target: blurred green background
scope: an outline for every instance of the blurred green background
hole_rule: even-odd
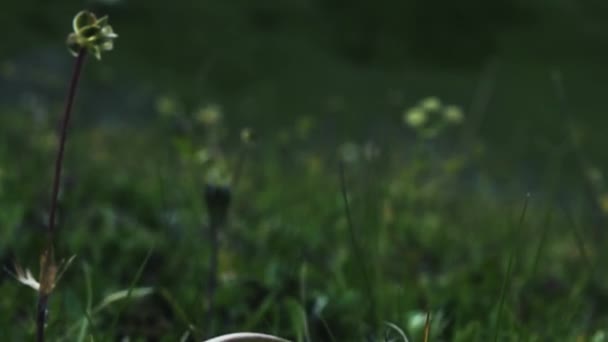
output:
[[[511,154],[516,145],[520,152],[540,149],[539,142],[556,143],[562,138],[559,129],[563,121],[553,89],[550,73],[558,69],[563,74],[571,114],[590,136],[589,147],[601,145],[601,130],[606,124],[603,108],[603,86],[608,80],[608,71],[605,66],[608,6],[599,0],[571,1],[492,1],[468,0],[455,3],[441,0],[358,2],[332,0],[246,1],[210,1],[199,2],[123,1],[94,2],[64,1],[59,4],[42,1],[21,1],[10,4],[2,14],[0,28],[4,32],[1,52],[5,70],[16,64],[22,91],[35,86],[21,75],[29,69],[41,87],[56,83],[61,92],[69,60],[65,60],[60,42],[70,28],[67,24],[75,9],[87,7],[109,15],[121,36],[116,53],[109,54],[105,63],[91,65],[88,72],[98,77],[88,77],[89,83],[105,90],[107,107],[98,108],[95,117],[146,118],[149,100],[158,93],[173,93],[189,107],[210,101],[221,103],[230,114],[229,119],[236,125],[259,123],[269,129],[288,123],[297,115],[312,115],[341,137],[354,134],[365,136],[394,126],[395,113],[424,96],[434,95],[469,109],[475,100],[479,83],[486,79],[489,94],[479,133],[503,153]],[[5,96],[15,99],[14,81],[5,76]],[[336,102],[345,110],[343,115],[328,112]]]
[[[608,3],[600,0],[461,0],[346,1],[342,0],[73,1],[22,0],[5,3],[0,13],[0,259],[9,272],[0,274],[0,338],[12,342],[31,338],[34,297],[9,276],[15,261],[35,271],[46,219],[57,128],[73,61],[64,44],[75,13],[85,8],[108,17],[118,36],[114,51],[104,54],[102,61],[87,60],[71,126],[60,205],[59,256],[78,255],[53,297],[48,330],[51,341],[98,340],[188,341],[223,332],[253,330],[279,334],[298,341],[389,341],[386,322],[394,323],[418,342],[426,311],[433,313],[432,341],[536,340],[606,341],[608,282],[599,265],[608,255],[604,247],[608,196],[603,170],[608,166],[605,150],[605,94],[608,84]],[[208,317],[207,281],[211,252],[204,188],[207,183],[224,186],[233,195],[229,223],[221,230],[215,315]],[[111,295],[136,286],[133,301]],[[430,128],[411,124],[415,115],[424,115]],[[463,120],[430,119],[450,112]]]

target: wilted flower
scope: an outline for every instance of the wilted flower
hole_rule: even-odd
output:
[[[67,42],[68,48],[75,57],[81,49],[85,49],[94,55],[97,59],[101,59],[101,51],[109,51],[113,49],[113,42],[118,36],[108,23],[108,17],[106,16],[98,19],[92,12],[86,11],[81,11],[73,19],[73,32],[68,35]]]
[[[57,266],[52,259],[52,257],[46,250],[42,255],[41,259],[40,282],[36,280],[29,269],[23,269],[19,264],[15,264],[15,274],[10,273],[15,277],[15,279],[22,284],[29,287],[42,294],[47,295],[51,293],[65,271],[71,264],[75,257],[75,256],[70,257],[67,261],[63,261]]]

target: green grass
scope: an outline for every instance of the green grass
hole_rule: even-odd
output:
[[[228,223],[220,233],[221,245],[218,258],[219,285],[215,294],[216,334],[240,331],[259,331],[299,341],[327,341],[402,340],[402,331],[412,341],[422,341],[426,312],[431,312],[431,341],[602,341],[598,336],[608,321],[608,313],[604,308],[606,277],[598,266],[605,252],[581,191],[558,188],[562,177],[551,167],[526,206],[525,223],[517,223],[527,190],[513,169],[514,178],[504,182],[485,167],[497,157],[457,148],[432,151],[427,143],[397,136],[378,144],[380,155],[366,159],[363,144],[353,145],[359,157],[340,163],[341,141],[318,140],[321,130],[314,126],[309,133],[296,124],[259,138],[255,146],[248,148],[239,181],[234,188]],[[169,131],[176,118],[154,117],[143,127],[80,126],[72,132],[65,168],[66,180],[60,202],[56,249],[59,257],[77,256],[51,298],[48,340],[108,341],[127,334],[133,340],[178,341],[183,335],[199,340],[208,334],[205,300],[209,256],[204,186],[210,175],[233,172],[242,152],[236,127],[206,126],[186,117],[187,131]],[[54,144],[51,118],[38,124],[20,108],[2,108],[0,118],[0,135],[11,143],[0,148],[0,259],[8,269],[14,260],[37,271]],[[0,337],[4,340],[29,340],[34,330],[35,293],[3,274],[0,278]],[[433,141],[434,146],[450,146],[457,135],[445,133]],[[556,199],[567,190],[566,205]],[[202,163],[203,150],[214,158]]]

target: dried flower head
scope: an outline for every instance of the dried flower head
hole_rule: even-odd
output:
[[[98,60],[101,59],[101,51],[109,51],[113,49],[113,42],[118,36],[108,23],[108,17],[106,16],[98,19],[92,12],[86,11],[81,11],[73,19],[73,32],[68,35],[67,42],[68,48],[75,57],[82,48],[93,54]]]
[[[64,273],[71,264],[75,257],[75,256],[70,257],[67,261],[62,260],[58,266],[53,262],[48,250],[42,254],[41,258],[40,281],[36,280],[29,269],[24,269],[18,264],[14,264],[15,274],[7,270],[7,272],[23,285],[27,286],[44,295],[48,295],[52,292]]]

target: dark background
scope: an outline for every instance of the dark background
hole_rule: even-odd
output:
[[[145,119],[149,113],[149,105],[158,94],[172,94],[189,106],[195,107],[208,101],[220,103],[226,110],[228,121],[238,125],[252,125],[262,131],[290,123],[299,115],[311,115],[332,128],[332,135],[339,137],[376,135],[394,127],[403,109],[410,107],[420,98],[431,95],[462,106],[469,112],[476,110],[483,112],[475,128],[499,154],[524,156],[532,161],[543,154],[543,146],[557,144],[563,139],[564,110],[585,134],[585,146],[595,158],[601,158],[603,130],[606,125],[603,96],[608,79],[605,61],[608,54],[608,5],[598,0],[572,1],[494,1],[468,0],[455,2],[438,0],[382,1],[295,0],[241,1],[216,0],[195,2],[136,1],[60,2],[26,0],[8,3],[0,15],[0,29],[3,35],[0,51],[6,71],[19,67],[36,70],[29,79],[24,79],[24,72],[13,72],[12,80],[5,74],[2,95],[6,100],[16,100],[15,92],[31,90],[34,82],[44,87],[56,88],[58,98],[63,90],[69,63],[60,43],[71,28],[67,25],[75,10],[84,7],[111,16],[111,22],[119,35],[115,51],[106,55],[102,64],[90,61],[88,83],[101,89],[95,97],[103,105],[97,107],[96,118]],[[562,105],[555,95],[551,73],[561,72],[566,91],[567,105]],[[338,112],[332,111],[334,102],[340,103]],[[485,104],[475,110],[476,101]]]

